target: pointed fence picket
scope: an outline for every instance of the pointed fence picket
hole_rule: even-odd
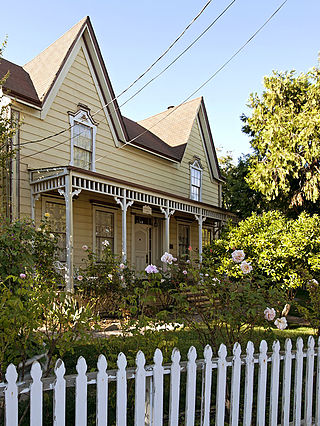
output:
[[[158,348],[154,354],[154,365],[146,365],[145,355],[140,350],[136,356],[136,368],[127,368],[127,360],[123,353],[118,354],[116,370],[107,370],[107,361],[104,355],[100,355],[97,364],[97,372],[87,372],[86,360],[81,356],[76,365],[77,374],[66,376],[66,370],[62,359],[56,362],[53,377],[42,377],[41,365],[37,362],[33,363],[30,373],[30,379],[19,383],[17,371],[14,365],[10,364],[5,374],[6,382],[0,384],[0,397],[3,401],[5,409],[4,417],[6,426],[17,426],[19,421],[18,417],[19,397],[23,403],[30,395],[30,426],[41,426],[46,418],[43,410],[44,392],[53,392],[53,425],[60,426],[71,424],[86,426],[88,417],[87,396],[89,386],[96,385],[96,425],[103,426],[108,425],[108,416],[109,382],[116,382],[116,426],[126,426],[129,418],[127,414],[128,398],[134,399],[134,426],[160,426],[167,424],[174,426],[180,425],[183,417],[186,426],[209,426],[214,419],[217,426],[227,423],[234,426],[240,424],[247,426],[254,424],[275,426],[296,425],[320,425],[320,338],[315,349],[314,337],[310,337],[305,349],[301,338],[297,339],[295,351],[292,347],[292,342],[288,339],[285,344],[285,350],[281,352],[279,342],[274,342],[271,352],[267,352],[267,342],[261,341],[259,349],[259,353],[255,354],[252,342],[248,342],[245,355],[241,355],[241,348],[239,344],[234,345],[232,356],[227,356],[227,349],[225,345],[220,345],[217,358],[213,358],[212,349],[207,345],[204,351],[204,359],[197,359],[196,348],[190,347],[186,361],[181,361],[180,350],[174,349],[171,358],[171,364],[163,364],[163,354]],[[75,387],[75,419],[66,419],[66,391],[68,387]],[[181,378],[182,374],[186,375],[186,400],[185,407],[181,407],[180,400],[182,395]],[[134,398],[128,395],[127,380],[135,380]],[[169,409],[164,413],[164,395],[168,395]],[[170,380],[170,386],[165,390],[166,382],[163,378],[167,375]],[[196,381],[202,377],[201,391]]]

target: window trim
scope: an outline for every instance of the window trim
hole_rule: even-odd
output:
[[[97,125],[93,119],[90,114],[90,110],[83,106],[75,113],[69,112],[69,121],[71,129],[71,142],[70,165],[75,167],[74,160],[74,146],[75,148],[74,140],[75,136],[74,133],[74,129],[76,124],[81,124],[88,127],[92,129],[92,153],[91,166],[86,170],[96,171],[95,164],[96,141]],[[84,151],[91,152],[84,149]]]
[[[203,169],[201,163],[199,159],[195,158],[193,162],[191,163],[190,164],[190,198],[191,200],[201,202],[202,200],[202,194],[203,174]],[[193,170],[199,171],[200,173],[200,186],[196,188],[199,188],[199,199],[196,200],[192,198],[192,187],[196,185],[192,185],[192,174]]]
[[[44,216],[47,211],[46,208],[46,202],[49,202],[61,205],[66,209],[65,200],[55,196],[49,196],[45,195],[41,197],[41,216],[40,220],[42,220],[46,217]],[[65,258],[66,260],[59,260],[61,263],[66,264],[67,259],[67,244],[66,231],[65,233],[65,237],[66,245],[64,249],[65,249]],[[53,231],[54,233],[57,231]]]
[[[96,231],[95,233],[96,225],[96,211],[102,211],[104,212],[113,214],[113,255],[116,255],[117,251],[117,210],[96,204],[92,206],[92,225],[93,223],[92,230],[92,247],[95,254],[96,252]]]

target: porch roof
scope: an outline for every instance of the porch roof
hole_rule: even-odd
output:
[[[57,167],[34,169],[29,170],[30,176],[31,193],[34,196],[56,190],[62,190],[65,188],[67,175],[71,176],[72,187],[72,191],[79,191],[83,190],[113,197],[116,199],[126,197],[127,200],[177,211],[197,215],[202,215],[216,220],[225,221],[229,219],[235,221],[237,216],[224,209],[204,203],[191,200],[185,197],[178,196],[170,193],[135,184],[98,173],[77,168],[73,166],[67,166],[63,167]]]

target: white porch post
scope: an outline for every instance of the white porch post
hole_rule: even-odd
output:
[[[40,198],[40,194],[33,194],[32,189],[31,190],[31,219],[34,224],[35,222],[35,202]]]
[[[195,217],[198,222],[198,235],[199,253],[199,261],[201,264],[202,260],[202,227],[203,223],[206,219],[206,215],[205,217],[202,213],[202,209],[200,209],[200,213],[199,215],[195,215]]]
[[[64,196],[65,200],[66,218],[66,272],[65,276],[66,286],[66,290],[70,292],[74,292],[73,273],[73,207],[72,200],[74,195],[78,195],[81,191],[81,189],[78,189],[73,192],[72,189],[72,177],[69,173],[65,177],[65,190],[58,189],[59,194]]]
[[[127,193],[126,189],[123,189],[123,194],[121,198],[117,197],[114,197],[117,203],[120,204],[122,211],[122,258],[123,262],[126,262],[127,258],[127,210],[134,202],[133,200],[127,201]]]
[[[164,251],[169,253],[170,232],[170,217],[173,213],[174,215],[175,210],[170,210],[169,206],[165,207],[167,208],[160,207],[161,212],[165,215],[165,225],[164,244]]]

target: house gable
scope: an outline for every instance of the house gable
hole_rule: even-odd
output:
[[[106,69],[89,17],[86,17],[77,24],[35,58],[23,67],[29,73],[42,104],[41,118],[45,119],[52,104],[63,82],[80,50],[82,49],[86,58],[89,69],[101,102],[101,107],[105,114],[105,118],[112,129],[115,144],[118,146],[120,142],[127,140],[127,133],[119,109]]]

